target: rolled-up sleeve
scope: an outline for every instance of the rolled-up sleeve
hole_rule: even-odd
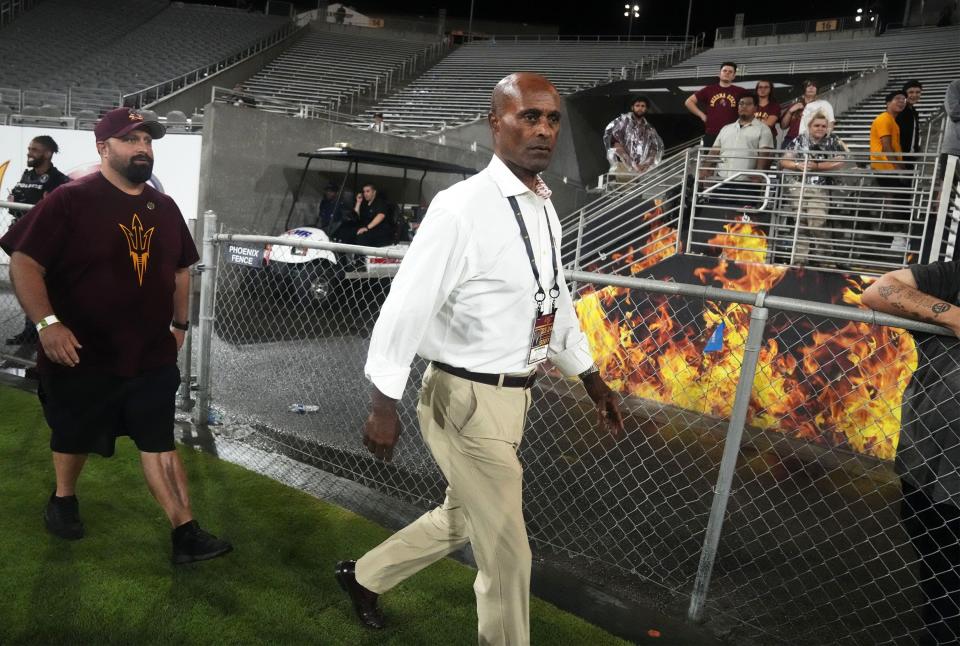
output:
[[[400,399],[409,376],[411,364],[430,323],[459,282],[465,270],[469,237],[468,224],[452,210],[444,193],[440,193],[434,200],[400,266],[373,330],[364,371],[366,376],[380,392],[391,398]]]
[[[571,297],[565,283],[561,278],[560,288],[561,292],[557,302],[557,307],[553,333],[551,338],[549,360],[566,376],[574,376],[584,372],[594,365],[593,359],[588,341],[582,330],[573,305]]]

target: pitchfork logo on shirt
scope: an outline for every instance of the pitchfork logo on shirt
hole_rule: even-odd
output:
[[[143,275],[149,261],[151,239],[155,229],[155,226],[145,231],[141,222],[137,214],[134,213],[130,228],[120,224],[119,225],[127,241],[129,253],[138,278],[138,284],[142,286]]]

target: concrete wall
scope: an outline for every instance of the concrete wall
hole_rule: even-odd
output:
[[[213,210],[230,231],[271,234],[282,231],[305,161],[296,155],[340,142],[349,142],[354,148],[423,157],[481,169],[489,162],[489,155],[443,146],[428,142],[375,133],[318,120],[303,120],[261,111],[220,104],[209,104],[207,108],[204,127],[199,205],[201,210]],[[328,181],[339,181],[347,170],[345,163],[313,162],[292,224],[299,224],[304,216],[315,213],[322,188]],[[404,192],[401,169],[361,166],[358,180],[374,180],[392,200],[412,202],[417,198],[420,173],[411,173]],[[462,179],[459,175],[429,173],[424,182],[424,197],[429,200],[436,192]],[[353,177],[346,182],[349,189],[353,189]]]
[[[199,108],[210,102],[212,88],[217,87],[233,88],[235,84],[245,81],[301,39],[306,32],[302,30],[293,36],[282,41],[250,58],[235,64],[207,77],[202,81],[173,93],[146,107],[156,112],[161,116],[173,110],[179,110],[189,116]]]
[[[834,89],[821,94],[821,98],[826,99],[833,107],[835,114],[840,115],[858,104],[871,95],[883,90],[886,86],[889,78],[889,70],[885,67],[880,67],[873,71],[868,71],[846,83]]]
[[[770,45],[803,42],[815,42],[842,40],[848,40],[875,37],[875,31],[871,29],[863,29],[827,32],[814,32],[798,34],[789,34],[718,40],[714,43],[714,48],[753,46]]]
[[[582,126],[570,104],[564,98],[562,110],[564,116],[556,149],[550,167],[542,175],[553,192],[552,200],[560,216],[582,207],[588,200],[588,196],[585,192],[580,157],[577,153],[577,129]],[[492,153],[493,143],[486,117],[476,121],[443,131],[442,140],[446,146],[468,149],[474,147],[488,158]],[[429,141],[441,142],[441,135],[434,135]]]
[[[213,210],[230,231],[270,234],[282,232],[305,161],[296,154],[347,141],[353,148],[422,157],[482,169],[489,163],[491,142],[485,121],[472,124],[455,133],[452,142],[463,147],[445,146],[429,141],[384,135],[319,120],[303,120],[261,111],[220,104],[211,104],[206,107],[201,168],[200,211]],[[316,211],[323,186],[329,181],[339,182],[346,170],[346,163],[313,162],[291,223],[295,225]],[[401,170],[361,165],[358,181],[372,180],[395,201],[415,202],[418,196],[419,172],[410,173],[405,185]],[[558,173],[548,172],[546,179],[554,193],[554,202],[561,216],[586,203],[586,193],[574,184],[565,184]],[[427,202],[439,191],[462,179],[459,175],[428,173],[424,182],[424,197]],[[562,138],[551,169],[576,162],[569,130]],[[473,140],[478,142],[476,153],[468,148]],[[348,189],[353,189],[354,180],[351,176],[347,182]]]

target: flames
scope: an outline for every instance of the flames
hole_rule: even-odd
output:
[[[822,445],[846,448],[882,459],[892,459],[897,447],[902,393],[918,362],[912,337],[901,330],[772,312],[765,333],[750,403],[748,425]],[[690,300],[638,293],[622,288],[609,287],[582,295],[575,304],[581,324],[590,341],[596,362],[610,387],[622,393],[684,408],[704,415],[726,417],[730,415],[746,341],[751,307],[737,304],[706,302],[701,305]],[[770,290],[784,278],[788,269],[765,264],[767,249],[765,232],[746,221],[725,225],[725,231],[709,241],[725,255],[714,267],[697,269],[695,274],[703,283],[740,291]],[[640,260],[635,262],[632,248],[619,259],[635,274],[674,253],[677,232],[663,226],[641,247]],[[850,279],[842,298],[847,304],[859,305],[866,278]],[[723,348],[714,352],[704,352],[708,338],[723,323]]]

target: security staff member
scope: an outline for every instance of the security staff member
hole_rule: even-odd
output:
[[[42,135],[33,139],[27,147],[27,168],[22,175],[20,180],[11,190],[8,200],[19,203],[35,205],[45,196],[61,185],[68,182],[69,178],[52,165],[52,156],[60,150],[52,137],[46,135]],[[21,211],[13,211],[12,215],[15,222],[27,212]]]
[[[19,182],[15,184],[8,197],[8,201],[24,204],[36,205],[48,194],[58,187],[70,181],[68,177],[52,165],[52,156],[60,150],[53,137],[42,135],[33,139],[28,146],[27,151],[26,169]],[[33,323],[25,317],[23,330],[4,341],[6,345],[22,345],[36,343],[37,335]],[[14,225],[28,212],[27,211],[11,210]]]
[[[566,375],[579,375],[603,422],[618,436],[623,426],[616,395],[600,380],[559,267],[560,228],[549,190],[538,174],[548,167],[559,134],[561,101],[555,87],[543,76],[519,72],[502,79],[494,89],[489,120],[496,153],[486,169],[436,196],[397,274],[372,335],[365,372],[373,384],[371,411],[364,430],[364,445],[379,458],[390,460],[401,429],[396,405],[403,392],[415,353],[430,360],[417,410],[423,437],[448,483],[445,502],[357,560],[338,563],[336,579],[350,596],[360,620],[368,627],[381,628],[384,624],[377,597],[418,571],[470,542],[479,568],[476,584],[479,641],[484,644],[529,644],[529,589],[531,557],[522,510],[522,470],[517,456],[537,365],[547,358]]]

